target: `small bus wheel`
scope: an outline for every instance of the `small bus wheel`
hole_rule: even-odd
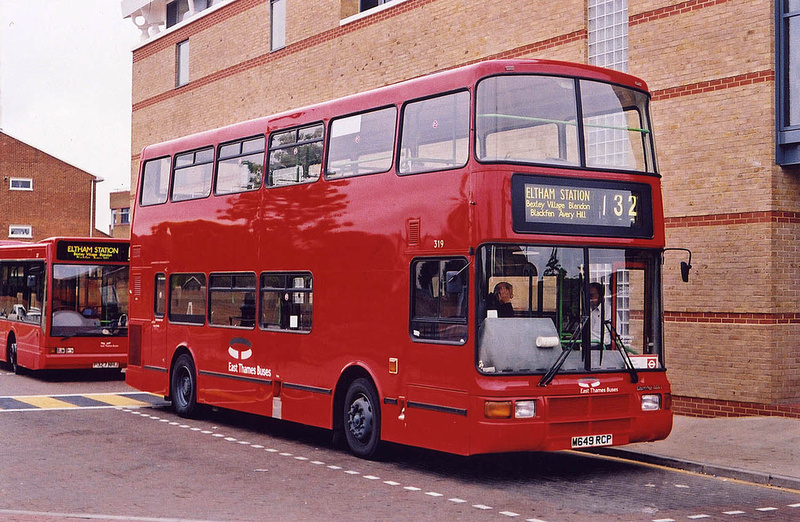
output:
[[[173,367],[171,380],[170,391],[173,409],[180,417],[191,417],[196,413],[197,407],[196,394],[197,396],[197,383],[195,366],[190,355],[184,353],[178,357]]]
[[[376,456],[380,441],[380,405],[377,392],[371,381],[365,378],[358,378],[351,383],[346,394],[343,411],[343,425],[347,443],[352,453],[360,458],[371,459]]]

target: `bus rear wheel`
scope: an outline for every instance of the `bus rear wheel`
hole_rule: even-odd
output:
[[[380,428],[381,424],[379,399],[376,389],[370,380],[365,378],[358,378],[351,383],[346,394],[343,411],[343,426],[348,446],[353,454],[361,458],[370,459],[375,458],[378,452],[380,441]]]
[[[198,408],[196,399],[197,391],[197,382],[195,366],[191,356],[184,353],[178,357],[173,367],[170,386],[170,394],[174,411],[181,417],[191,417],[196,414]]]

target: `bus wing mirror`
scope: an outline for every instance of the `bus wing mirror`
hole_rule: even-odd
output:
[[[685,251],[688,255],[688,261],[682,261],[680,265],[681,277],[683,282],[689,282],[689,277],[690,269],[692,268],[691,261],[692,253],[689,249],[676,247],[677,248],[665,248],[663,252],[672,251]]]
[[[684,282],[688,282],[689,280],[689,272],[691,268],[691,264],[685,261],[682,261],[680,265],[682,281]]]

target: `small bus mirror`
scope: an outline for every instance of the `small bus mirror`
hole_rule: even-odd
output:
[[[35,289],[37,286],[37,276],[35,275],[28,275],[27,280],[27,287],[30,289]]]
[[[680,265],[682,281],[684,282],[688,282],[689,280],[689,272],[691,268],[691,266],[688,262],[684,261],[682,261]]]

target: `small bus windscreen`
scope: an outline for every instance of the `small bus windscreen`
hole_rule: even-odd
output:
[[[617,371],[629,369],[663,369],[661,351],[659,270],[660,254],[656,250],[514,245],[491,245],[480,248],[479,277],[478,345],[477,362],[480,371],[487,374],[541,374],[553,368],[561,357],[558,369],[561,373],[592,371]]]
[[[128,265],[91,265],[55,264],[53,268],[52,315],[51,335],[64,337],[81,336],[116,336],[123,337],[127,335],[128,293]]]
[[[647,108],[648,96],[643,92],[597,81],[535,75],[492,76],[479,82],[477,91],[476,146],[478,159],[485,162],[511,162],[621,170],[654,173],[656,168]]]

